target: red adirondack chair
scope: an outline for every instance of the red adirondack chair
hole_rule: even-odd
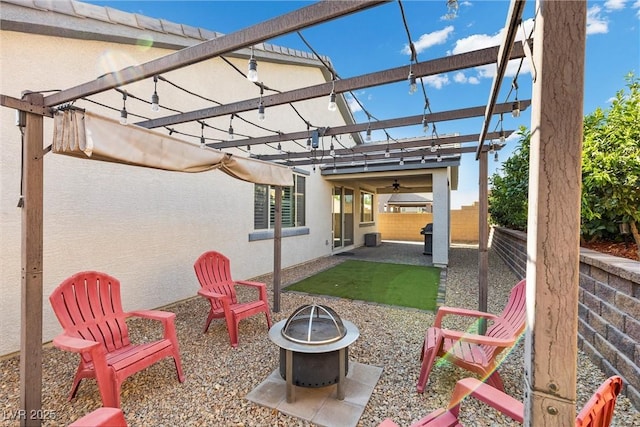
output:
[[[462,426],[459,421],[460,406],[464,398],[470,395],[483,402],[516,421],[522,423],[524,416],[524,405],[519,401],[499,390],[474,378],[466,378],[457,382],[453,392],[448,410],[440,409],[435,411],[410,426],[413,427],[447,427]],[[575,427],[608,427],[612,419],[616,402],[623,385],[622,378],[618,376],[612,376],[605,381],[596,391],[578,414],[575,421]],[[378,427],[399,427],[390,419],[385,419]]]
[[[238,325],[241,320],[259,313],[264,313],[266,317],[268,328],[271,328],[271,317],[266,292],[266,285],[262,283],[249,281],[234,281],[231,276],[230,261],[226,256],[214,251],[210,251],[202,254],[196,261],[194,265],[195,272],[201,287],[198,294],[208,300],[211,306],[204,329],[205,334],[212,320],[216,318],[224,318],[226,323],[232,347],[238,347]],[[259,290],[259,299],[248,302],[238,302],[235,289],[237,285],[251,286]]]
[[[438,309],[435,320],[434,325],[427,330],[421,354],[422,365],[417,387],[418,392],[423,393],[431,370],[437,357],[442,357],[463,368],[487,378],[487,382],[500,390],[504,390],[503,384],[497,369],[497,358],[502,351],[514,345],[525,327],[525,287],[526,283],[524,278],[512,289],[506,307],[499,316],[478,311],[443,306]],[[490,324],[485,335],[480,335],[440,328],[444,315],[454,315],[487,319]]]
[[[49,297],[53,309],[65,332],[53,339],[54,345],[63,350],[79,353],[81,357],[69,397],[69,401],[76,395],[80,382],[84,378],[96,378],[104,407],[120,407],[120,386],[126,378],[166,357],[173,357],[179,381],[183,382],[184,378],[174,324],[175,313],[153,310],[138,311],[125,313],[122,308],[120,289],[120,282],[115,278],[104,273],[92,271],[86,271],[75,274],[61,283]],[[164,339],[142,344],[131,344],[125,319],[131,316],[135,316],[161,321],[164,327]]]
[[[101,407],[84,416],[71,424],[67,427],[127,427],[127,424],[121,409],[117,408]]]

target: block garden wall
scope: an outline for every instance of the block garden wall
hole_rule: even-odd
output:
[[[636,408],[640,408],[640,262],[612,256],[581,248],[580,257],[578,346],[607,376],[618,375],[623,377],[625,384],[624,391]],[[526,233],[495,227],[491,232],[490,245],[520,278],[526,277]]]

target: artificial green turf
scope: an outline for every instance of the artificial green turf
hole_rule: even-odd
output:
[[[399,306],[410,307],[435,311],[440,274],[440,270],[434,267],[430,267],[385,263],[352,260],[348,260],[336,266],[296,283],[286,287],[286,289],[314,294],[334,296],[356,300],[361,300]]]

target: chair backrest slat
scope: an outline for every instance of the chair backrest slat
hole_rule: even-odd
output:
[[[622,389],[623,384],[621,376],[612,376],[605,381],[596,391],[578,414],[575,423],[575,427],[606,427],[610,425],[612,419],[617,398]]]
[[[496,322],[487,329],[486,336],[494,338],[506,339],[519,336],[524,331],[526,324],[526,280],[522,279],[517,285],[512,288],[507,304],[502,312],[498,317],[500,321]],[[493,358],[498,348],[493,346],[481,346],[488,358]]]
[[[125,314],[122,308],[120,294],[120,282],[115,278],[104,273],[92,271],[76,273],[61,283],[50,296],[50,300],[55,313],[62,326],[68,334],[102,343],[108,352],[113,351],[129,344],[128,330],[125,319]]]
[[[228,258],[222,254],[214,251],[210,251],[202,254],[196,261],[194,265],[195,272],[201,287],[204,289],[221,294],[229,295],[233,304],[237,303],[236,294],[233,280],[231,276],[230,266],[230,262]],[[209,299],[215,309],[222,309],[221,304],[216,301]]]

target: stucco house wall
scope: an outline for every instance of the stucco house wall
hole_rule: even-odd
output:
[[[204,251],[214,249],[226,254],[232,261],[232,273],[239,280],[273,271],[273,239],[250,241],[249,236],[253,231],[254,185],[215,171],[198,174],[168,172],[71,158],[50,153],[44,159],[44,313],[43,338],[50,341],[61,330],[46,298],[65,277],[83,270],[101,270],[121,279],[124,310],[159,307],[195,295],[199,287],[193,271],[193,262]],[[172,53],[171,49],[7,31],[0,31],[0,93],[20,98],[23,90],[39,91],[65,89],[94,79],[103,74]],[[15,111],[0,107],[0,241],[0,356],[19,350],[21,298],[21,210],[16,207],[20,194],[21,160],[21,134],[15,123]],[[282,266],[286,267],[331,254],[331,186],[317,173],[306,167],[306,234],[282,238]],[[259,96],[259,89],[218,58],[165,74],[168,79],[202,95],[223,103]],[[327,81],[320,67],[287,62],[287,55],[270,52],[266,60],[257,49],[260,79],[267,85],[282,91]],[[300,129],[300,119],[288,105],[266,109],[266,119],[259,123],[255,112],[240,113],[242,117],[268,128],[286,132]],[[184,112],[206,107],[211,103],[186,94],[160,81],[157,88],[161,104]],[[336,126],[345,124],[345,117],[327,110],[326,100],[315,100],[295,107],[315,125]],[[130,97],[127,101],[130,123],[139,120],[133,113],[152,118],[174,113],[151,113],[149,106]],[[132,94],[148,100],[153,92],[153,81],[148,79],[125,87]],[[122,95],[113,90],[89,98],[119,110],[122,106]],[[268,133],[235,118],[233,124],[236,135],[262,136]],[[120,112],[79,100],[76,105],[97,113],[117,118]],[[229,127],[229,117],[206,119],[206,123],[224,130]],[[181,125],[179,130],[198,136],[201,130],[199,125]],[[45,118],[45,145],[51,141],[53,122]],[[205,137],[225,139],[227,134],[206,128]],[[241,70],[246,70],[247,58],[228,57]],[[253,146],[252,152],[274,152],[274,148]],[[198,144],[198,138],[180,137]],[[246,156],[235,149],[224,150]],[[112,23],[115,32],[121,26]]]

